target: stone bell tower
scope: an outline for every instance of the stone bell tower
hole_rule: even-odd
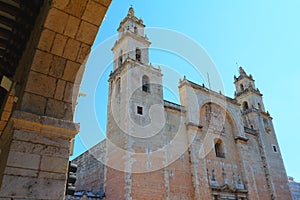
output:
[[[110,131],[110,128],[119,127],[124,134],[124,135],[143,136],[140,130],[134,128],[146,126],[152,123],[149,114],[150,110],[153,105],[163,105],[162,76],[160,68],[156,68],[149,63],[149,47],[151,43],[144,33],[144,26],[142,19],[138,19],[134,14],[134,9],[130,6],[127,16],[122,20],[118,29],[118,39],[115,43],[112,49],[114,56],[114,69],[111,73],[109,79],[109,98],[108,121],[108,126],[107,135],[111,137],[111,132],[115,133],[115,131]],[[112,121],[118,123],[113,127],[109,126]]]
[[[147,37],[144,33],[144,29],[145,25],[143,24],[143,20],[136,17],[134,13],[134,8],[130,7],[127,15],[120,23],[118,30],[118,39],[112,49],[114,56],[114,70],[122,66],[126,59],[131,59],[144,64],[148,64],[149,60],[148,55],[148,49],[151,43],[149,42]]]
[[[118,29],[118,39],[112,48],[114,55],[114,66],[109,78],[109,90],[107,128],[107,144],[111,144],[108,148],[107,158],[108,166],[115,169],[107,168],[106,179],[106,195],[111,199],[130,199],[131,193],[130,187],[133,177],[134,169],[136,169],[135,163],[138,163],[137,159],[133,158],[131,154],[138,153],[144,153],[152,150],[147,143],[147,137],[155,134],[155,130],[151,128],[154,123],[156,125],[152,127],[160,127],[161,120],[160,119],[163,115],[163,101],[162,76],[160,68],[156,68],[149,63],[149,47],[151,43],[148,39],[144,32],[145,26],[141,18],[139,19],[135,16],[134,9],[130,6],[127,16],[122,20]],[[121,186],[115,188],[115,183]]]
[[[245,128],[256,131],[256,139],[259,146],[259,151],[264,170],[265,180],[267,184],[268,190],[270,192],[272,199],[286,199],[290,196],[287,176],[280,151],[275,132],[273,125],[272,118],[269,113],[265,111],[262,96],[263,96],[260,92],[255,86],[255,82],[251,74],[249,76],[242,67],[239,67],[239,76],[234,78],[234,83],[236,87],[235,98],[241,105],[241,111]]]

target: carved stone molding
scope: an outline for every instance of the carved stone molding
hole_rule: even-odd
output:
[[[22,130],[32,132],[59,137],[67,138],[71,139],[75,137],[75,136],[79,131],[79,124],[75,123],[65,120],[58,119],[45,116],[41,116],[21,111],[14,111],[11,118],[11,122],[13,123],[13,128]]]

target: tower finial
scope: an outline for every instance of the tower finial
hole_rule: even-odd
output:
[[[240,75],[246,75],[246,73],[242,67],[240,65],[239,70]]]
[[[128,16],[133,17],[134,15],[134,10],[132,6],[131,4],[128,12]]]

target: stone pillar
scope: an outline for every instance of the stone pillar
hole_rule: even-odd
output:
[[[0,190],[0,199],[64,199],[64,191],[65,189],[68,164],[70,141],[77,133],[79,129],[78,125],[68,121],[45,116],[41,116],[21,111],[14,111],[3,134],[9,136],[6,142],[10,143],[8,155]],[[1,159],[1,164],[5,160]]]
[[[78,127],[72,122],[80,85],[87,57],[111,0],[47,0],[42,7],[27,43],[14,78],[17,84],[14,88],[15,105],[0,120],[0,199],[63,199],[69,153],[70,141],[78,131]],[[11,117],[9,117],[10,111],[14,111]]]

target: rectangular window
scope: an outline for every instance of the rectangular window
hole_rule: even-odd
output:
[[[146,84],[142,86],[142,90],[145,92],[149,92],[149,88],[148,84]]]
[[[222,146],[221,145],[223,144],[219,143],[216,143],[215,145],[215,149],[216,157],[225,158],[225,155],[223,151],[222,150]]]
[[[137,106],[137,114],[142,115],[143,115],[143,107],[139,106]]]
[[[141,61],[141,50],[137,48],[136,51],[136,59],[137,61]]]

